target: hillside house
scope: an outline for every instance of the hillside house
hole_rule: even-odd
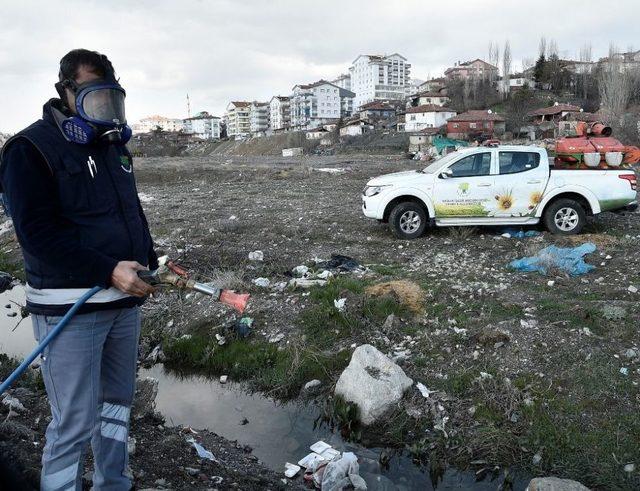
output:
[[[471,110],[455,116],[447,120],[447,137],[455,139],[465,139],[488,138],[501,135],[505,132],[505,118],[489,110]]]
[[[447,120],[455,116],[457,112],[452,109],[433,104],[428,104],[407,108],[405,115],[405,121],[404,132],[416,132],[426,128],[438,128],[446,124]]]

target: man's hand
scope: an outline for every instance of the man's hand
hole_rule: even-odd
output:
[[[119,261],[113,271],[111,277],[111,282],[114,287],[125,293],[138,297],[143,297],[154,292],[154,288],[139,278],[136,272],[149,269],[134,261]]]

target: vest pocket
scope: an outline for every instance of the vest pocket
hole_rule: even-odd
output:
[[[62,211],[74,211],[87,210],[89,207],[89,202],[88,191],[82,166],[78,161],[71,158],[65,158],[62,167],[56,174],[57,178],[59,195]]]

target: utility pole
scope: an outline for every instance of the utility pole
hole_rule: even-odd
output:
[[[189,96],[188,92],[186,96],[187,104],[187,112],[188,116],[186,117],[190,118],[191,117],[190,102]]]

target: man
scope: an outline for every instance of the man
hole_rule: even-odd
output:
[[[105,288],[88,301],[60,334],[43,352],[42,372],[52,412],[42,459],[41,490],[81,490],[83,456],[90,440],[95,462],[93,484],[95,490],[127,490],[131,488],[127,448],[130,409],[134,394],[137,350],[140,327],[140,306],[154,289],[138,278],[137,271],[158,266],[147,222],[137,196],[130,154],[124,145],[131,133],[124,116],[124,92],[107,57],[96,52],[79,49],[67,53],[60,62],[59,82],[55,84],[60,97],[45,103],[42,118],[9,140],[0,153],[0,181],[23,253],[26,276],[27,307],[32,314],[36,340],[41,341],[80,296],[95,285]]]

